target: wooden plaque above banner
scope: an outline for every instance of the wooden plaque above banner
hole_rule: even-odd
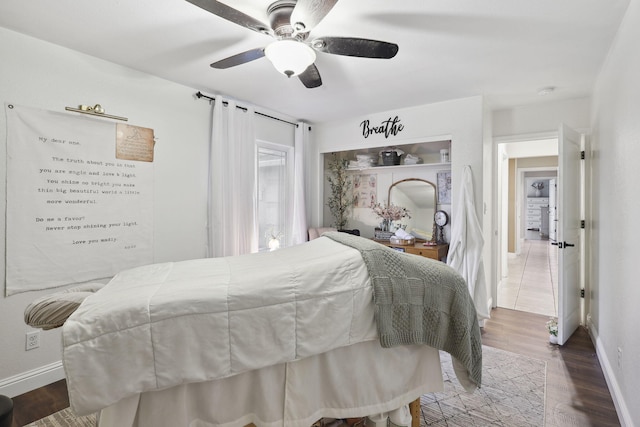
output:
[[[154,134],[152,129],[118,123],[116,130],[116,159],[150,162],[153,162],[154,150]]]

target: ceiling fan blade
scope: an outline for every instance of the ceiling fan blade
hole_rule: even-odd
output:
[[[311,46],[318,51],[333,54],[358,57],[389,59],[394,57],[398,51],[398,46],[397,44],[367,39],[335,37],[322,37],[312,41]]]
[[[271,29],[262,22],[233,8],[215,0],[186,0],[189,2],[211,13],[236,24],[257,32],[271,35]]]
[[[290,21],[292,26],[297,32],[306,33],[312,29],[324,18],[337,2],[339,0],[298,0],[296,5],[291,15]]]
[[[224,69],[243,64],[264,57],[264,48],[258,48],[250,50],[234,55],[213,63],[210,66],[217,69]]]
[[[322,85],[322,81],[318,70],[315,64],[311,64],[304,72],[298,75],[298,77],[304,85],[305,87],[310,88],[314,88],[318,87]]]

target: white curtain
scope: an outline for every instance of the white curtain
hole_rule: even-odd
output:
[[[309,125],[303,122],[299,122],[295,130],[294,178],[293,183],[294,187],[293,196],[293,208],[291,226],[291,244],[295,245],[307,241],[307,233],[308,231],[306,205],[305,200],[306,194],[305,190],[306,184],[306,169],[305,165],[307,154],[307,149],[309,142]]]
[[[254,112],[252,108],[238,109],[234,101],[217,96],[212,104],[212,122],[209,166],[208,235],[208,257],[215,257],[239,255],[258,251],[255,188],[256,153],[254,123]]]

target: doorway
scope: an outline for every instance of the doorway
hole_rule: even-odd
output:
[[[498,144],[498,151],[501,165],[498,169],[499,177],[498,199],[501,205],[500,244],[500,263],[496,305],[500,307],[557,317],[558,313],[558,271],[557,246],[552,245],[555,227],[554,217],[555,209],[555,180],[558,169],[558,143],[556,138],[538,141],[526,141]]]

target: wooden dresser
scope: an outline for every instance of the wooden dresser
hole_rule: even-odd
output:
[[[416,243],[413,245],[400,245],[392,244],[387,240],[380,240],[374,239],[374,241],[397,250],[400,251],[417,255],[441,261],[445,261],[448,253],[449,245],[447,244],[442,244],[431,246],[426,246],[421,242]]]

